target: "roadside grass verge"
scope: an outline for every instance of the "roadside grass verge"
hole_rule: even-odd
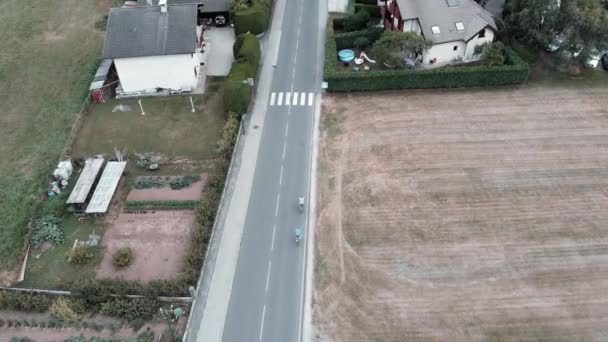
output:
[[[3,45],[0,54],[0,133],[2,140],[0,147],[0,228],[0,269],[13,270],[23,250],[29,217],[46,185],[45,181],[58,159],[72,125],[85,97],[89,82],[96,66],[103,42],[103,33],[94,28],[94,23],[105,15],[111,3],[73,0],[25,2],[15,0],[5,0],[0,3],[0,39]]]

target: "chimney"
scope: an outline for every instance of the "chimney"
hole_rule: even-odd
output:
[[[160,10],[161,8],[161,13],[166,13],[167,11],[167,0],[159,0]]]

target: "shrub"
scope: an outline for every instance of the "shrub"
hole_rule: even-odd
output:
[[[194,183],[200,180],[200,176],[198,175],[188,175],[190,176],[177,177],[173,177],[169,180],[169,184],[170,188],[174,190],[178,190],[189,187]]]
[[[128,323],[131,325],[131,326],[134,332],[138,332],[143,326],[145,322],[142,318],[138,318]]]
[[[490,66],[499,66],[505,64],[505,47],[502,43],[498,41],[490,44],[483,44],[482,55],[482,60],[485,65]]]
[[[378,19],[382,17],[381,12],[381,7],[376,4],[355,4],[355,11],[359,12],[360,11],[365,11],[369,13],[370,18],[374,18]]]
[[[365,28],[370,18],[370,14],[364,9],[362,9],[357,12],[344,18],[343,22],[344,30],[349,32],[354,31],[361,30]]]
[[[26,337],[12,337],[10,341],[11,342],[33,342],[35,341],[31,339]]]
[[[73,321],[78,320],[79,316],[72,306],[74,305],[71,300],[64,297],[57,297],[49,307],[49,313],[55,317],[64,321]]]
[[[56,245],[60,245],[64,242],[64,238],[63,231],[59,227],[60,220],[54,215],[49,214],[39,218],[34,221],[34,230],[31,239],[31,244],[36,247],[41,246],[46,240]]]
[[[122,247],[124,248],[119,248],[112,256],[112,263],[115,267],[120,268],[128,267],[132,263],[134,255],[134,254],[131,248],[127,247]]]
[[[233,16],[235,33],[238,35],[249,32],[256,35],[263,33],[267,29],[269,21],[269,9],[264,0],[252,0],[250,6],[246,7],[242,7],[233,12]]]
[[[0,309],[5,310],[23,311],[32,312],[46,312],[51,302],[51,300],[49,296],[41,294],[17,292],[11,292],[4,290],[0,290]]]
[[[250,77],[254,77],[257,71],[257,68],[260,63],[261,53],[259,41],[255,35],[249,33],[245,33],[238,36],[243,39],[241,45],[235,54],[235,58],[238,63],[246,63],[250,65],[253,71]]]
[[[85,282],[75,282],[66,284],[66,286],[76,298],[78,298],[81,302],[84,308],[89,310],[96,309],[102,303],[111,299],[112,292],[109,285],[101,281],[87,281]]]
[[[381,37],[384,30],[383,28],[371,28],[362,30],[350,32],[336,34],[334,39],[338,50],[344,49],[351,48],[357,45],[356,42],[357,39],[366,38],[368,41],[367,45],[373,44],[375,42]]]
[[[216,150],[218,154],[223,156],[229,158],[232,152],[235,143],[239,128],[240,122],[237,113],[229,113],[228,118],[224,126],[220,140],[218,140]]]
[[[84,243],[78,243],[74,248],[67,252],[67,256],[70,263],[77,264],[81,265],[86,264],[93,260],[95,256],[95,252],[93,247]]]
[[[153,318],[154,314],[158,311],[159,303],[155,300],[147,298],[129,299],[114,298],[111,300],[101,304],[100,312],[113,316],[122,318],[130,322],[139,319],[147,320]]]
[[[234,63],[230,72],[225,82],[224,99],[224,109],[228,112],[245,113],[247,112],[252,95],[252,89],[246,82],[247,78],[253,77],[250,65],[243,63]]]
[[[370,45],[370,41],[368,38],[364,37],[359,37],[354,40],[354,47],[357,49],[362,50],[369,46]]]

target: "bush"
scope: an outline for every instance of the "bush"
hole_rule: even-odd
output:
[[[234,25],[235,33],[238,35],[249,32],[256,35],[263,33],[267,29],[269,21],[269,8],[263,0],[252,0],[250,6],[237,9],[233,14]]]
[[[53,301],[49,308],[49,313],[55,317],[64,321],[74,321],[79,319],[79,315],[73,307],[73,304],[71,300],[64,297],[59,297]]]
[[[235,56],[237,60],[233,65],[231,70],[225,81],[224,100],[224,108],[225,112],[245,113],[247,110],[251,101],[252,93],[252,88],[246,83],[247,79],[256,77],[261,55],[259,42],[255,36],[251,34],[244,34],[240,36],[243,40],[239,50]]]
[[[86,264],[93,260],[95,256],[95,251],[93,247],[84,243],[78,243],[75,247],[66,253],[68,258],[69,262],[73,264],[77,264],[81,265]]]
[[[51,303],[51,299],[49,296],[41,294],[8,291],[4,290],[0,290],[0,310],[8,310],[32,312],[46,312]]]
[[[10,341],[11,342],[33,342],[35,341],[31,339],[26,337],[12,337]]]
[[[370,45],[370,41],[368,38],[364,37],[359,37],[355,39],[354,43],[354,47],[359,50],[363,50],[364,49]]]
[[[109,315],[122,318],[130,322],[139,319],[147,320],[152,319],[154,315],[159,309],[159,303],[155,300],[146,298],[130,299],[125,299],[115,298],[107,302],[101,304],[100,312]]]
[[[128,323],[131,325],[131,326],[134,332],[138,332],[143,326],[145,322],[142,318],[138,318]]]
[[[134,254],[131,248],[127,247],[122,247],[124,248],[119,248],[112,256],[112,263],[115,267],[119,268],[122,268],[130,266],[133,260]]]
[[[360,30],[365,29],[370,18],[370,14],[364,8],[352,15],[347,16],[343,20],[343,24],[344,30],[348,31],[348,32]]]
[[[505,64],[505,46],[500,42],[496,42],[488,44],[483,44],[482,53],[482,60],[485,65],[490,66],[500,66]]]
[[[259,41],[255,35],[249,33],[245,33],[238,36],[243,40],[240,46],[235,55],[235,58],[238,63],[244,63],[249,64],[252,70],[250,77],[256,77],[257,68],[260,63],[261,53]]]
[[[357,4],[356,2],[355,7],[355,11],[359,12],[363,10],[369,13],[370,18],[374,18],[378,19],[382,18],[381,9],[381,7],[374,3],[375,4]]]
[[[218,139],[216,150],[218,154],[226,158],[230,158],[233,151],[234,144],[235,144],[240,122],[237,113],[228,113],[228,118],[222,131],[222,135],[219,141]]]
[[[371,28],[358,31],[343,33],[339,33],[334,36],[336,46],[338,50],[347,49],[356,46],[356,40],[363,38],[367,39],[369,43],[368,44],[372,44],[378,40],[382,35],[385,30],[382,28]]]
[[[54,215],[49,214],[39,218],[34,221],[34,230],[31,239],[31,243],[34,247],[38,247],[42,245],[45,241],[49,241],[55,245],[61,245],[64,241],[64,236],[63,232],[59,227],[60,221],[58,217]]]

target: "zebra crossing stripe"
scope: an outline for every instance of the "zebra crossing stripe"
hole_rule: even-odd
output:
[[[289,105],[287,106],[291,105],[291,93],[287,92],[286,94],[286,98],[285,105]]]
[[[280,92],[278,95],[278,104],[279,106],[283,104],[283,92]]]
[[[306,93],[301,93],[300,101],[300,105],[303,106],[306,104]]]
[[[270,105],[270,106],[274,106],[275,102],[276,93],[274,91],[272,94],[271,92]]]
[[[308,94],[308,106],[312,106],[313,104],[313,97],[314,97],[312,92]]]

